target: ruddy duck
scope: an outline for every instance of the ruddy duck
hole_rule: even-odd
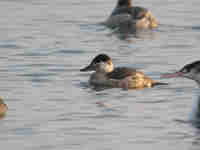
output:
[[[170,73],[162,75],[163,78],[167,78],[182,77],[196,81],[196,82],[200,88],[200,61],[196,61],[192,63],[186,65],[178,71],[174,73]],[[198,98],[196,102],[195,104],[194,102],[192,113],[191,112],[190,117],[189,119],[195,123],[198,123],[199,126],[200,120],[200,96],[198,96]]]
[[[136,6],[132,6],[131,0],[118,0],[117,4],[112,13],[109,17],[104,23],[107,26],[111,28],[114,28],[119,27],[123,32],[123,30],[128,31],[128,30],[132,31],[136,31],[136,29],[151,29],[157,27],[158,24],[155,18],[150,11],[145,8]]]
[[[4,103],[2,98],[0,98],[0,117],[4,116],[6,113],[8,109],[7,105]]]
[[[95,71],[91,76],[89,80],[89,84],[96,86],[103,86],[120,88],[129,89],[138,89],[148,87],[152,87],[155,85],[165,84],[157,82],[146,76],[142,72],[136,71],[136,69],[124,67],[120,67],[114,68],[114,66],[111,59],[108,55],[104,54],[100,54],[96,56],[89,65],[79,71],[85,72],[86,71]]]

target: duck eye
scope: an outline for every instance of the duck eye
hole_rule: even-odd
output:
[[[185,68],[180,71],[183,73],[188,73],[189,71],[189,70]]]

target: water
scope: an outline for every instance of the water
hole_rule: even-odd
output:
[[[149,8],[160,22],[159,28],[154,31],[136,35],[127,39],[122,38],[98,23],[104,21],[115,5],[116,0],[109,1],[105,0],[58,0],[54,1],[48,0],[0,0],[1,9],[0,18],[0,56],[1,60],[0,67],[0,95],[4,98],[9,110],[6,117],[0,121],[0,144],[4,149],[37,150],[49,150],[53,149],[60,150],[86,150],[93,149],[98,150],[141,149],[192,150],[199,149],[199,141],[200,137],[199,130],[190,124],[186,123],[192,108],[193,98],[198,90],[194,82],[183,79],[160,80],[159,74],[169,72],[180,68],[185,64],[199,59],[200,20],[199,15],[199,9],[200,1],[192,0],[174,1],[147,0],[141,1],[135,0],[135,4]],[[165,82],[170,82],[169,86],[156,87],[150,89],[125,91],[120,89],[111,89],[100,91],[95,91],[87,87],[88,74],[79,73],[79,69],[88,64],[91,59],[99,53],[106,53],[112,57],[115,65],[124,66],[129,66],[138,68],[154,79]],[[105,102],[105,106],[100,105]]]

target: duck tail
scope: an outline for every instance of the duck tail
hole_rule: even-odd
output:
[[[159,86],[162,85],[160,86],[164,85],[168,85],[168,83],[156,82],[152,84],[153,88],[155,86]]]

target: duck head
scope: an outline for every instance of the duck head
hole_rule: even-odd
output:
[[[100,54],[96,56],[89,65],[79,70],[83,72],[89,71],[104,72],[106,73],[111,72],[113,71],[114,67],[111,59],[108,55],[104,54]]]
[[[132,4],[131,0],[118,0],[117,5],[117,7],[131,7],[132,5]]]
[[[197,85],[200,85],[200,61],[196,61],[194,62],[193,62],[189,64],[186,65],[178,71],[174,73],[171,73],[163,75],[162,77],[167,78],[182,77],[190,79],[195,81],[199,84]]]

